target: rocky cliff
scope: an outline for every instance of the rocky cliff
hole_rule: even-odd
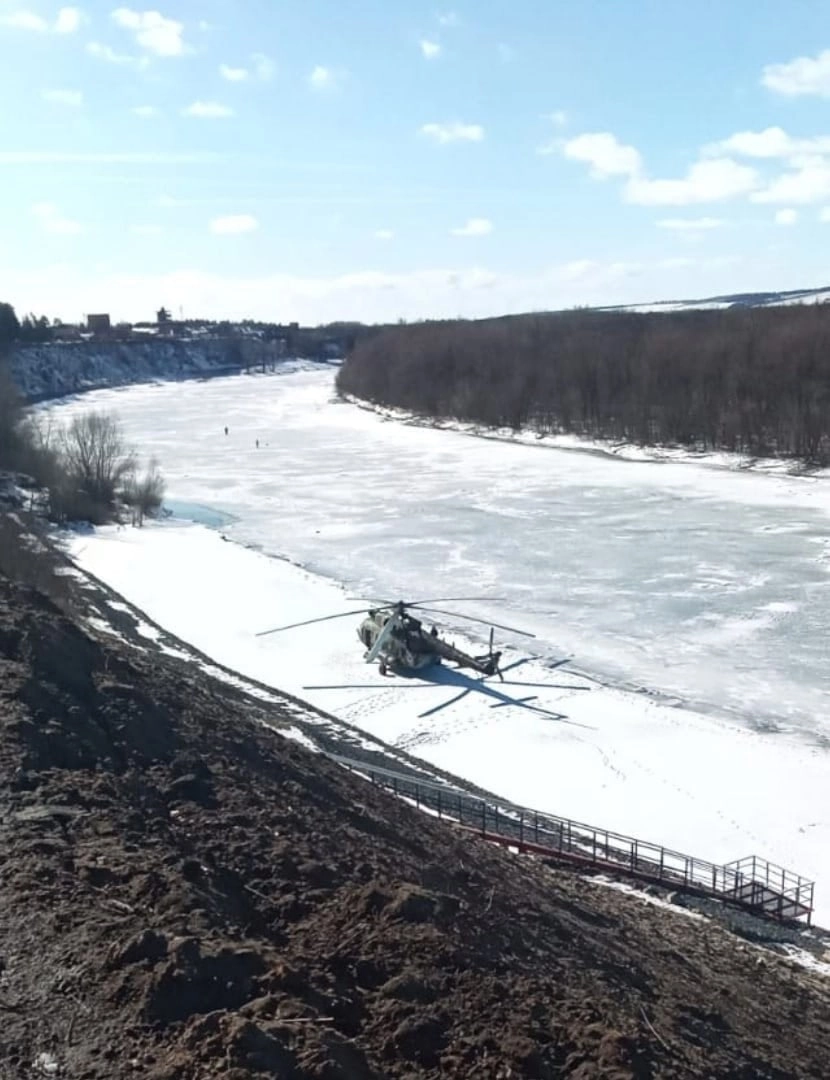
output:
[[[277,360],[275,346],[257,339],[215,337],[190,340],[182,339],[118,342],[85,342],[50,344],[20,347],[10,357],[11,373],[20,390],[30,402],[101,388],[164,379],[204,378],[272,364]]]

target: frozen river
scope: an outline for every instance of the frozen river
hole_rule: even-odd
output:
[[[830,615],[830,482],[822,479],[737,471],[692,464],[628,461],[598,454],[492,440],[395,422],[333,399],[333,371],[326,369],[276,375],[140,386],[91,394],[57,407],[63,416],[92,407],[115,411],[140,454],[159,458],[171,498],[228,514],[225,534],[343,583],[356,595],[398,597],[487,594],[505,599],[464,605],[464,610],[536,632],[540,651],[554,659],[571,655],[573,667],[611,684],[635,687],[765,732],[798,729],[809,736],[830,737],[830,672],[827,661]]]

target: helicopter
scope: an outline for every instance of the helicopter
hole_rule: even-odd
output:
[[[455,663],[460,668],[469,668],[485,676],[497,675],[503,682],[503,676],[499,666],[502,653],[493,649],[494,628],[528,637],[535,637],[531,633],[457,612],[430,606],[437,603],[460,602],[494,598],[452,597],[409,602],[401,601],[369,601],[371,607],[311,619],[259,632],[257,637],[360,614],[366,614],[357,629],[358,638],[365,647],[364,659],[368,664],[377,660],[380,674],[386,676],[390,669],[402,674],[414,673],[445,660]],[[418,614],[450,616],[490,626],[488,653],[479,655],[465,653],[440,635],[435,624],[427,631]]]

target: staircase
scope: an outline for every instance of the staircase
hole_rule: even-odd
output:
[[[624,876],[718,899],[749,911],[758,916],[784,923],[804,919],[810,925],[815,883],[754,855],[721,865],[638,839],[513,804],[475,795],[445,784],[334,755],[333,760],[424,810],[446,819],[491,841],[523,852],[605,869]]]

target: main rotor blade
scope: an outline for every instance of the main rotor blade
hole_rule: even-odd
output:
[[[441,609],[433,608],[423,608],[423,610],[439,614],[447,615],[454,618],[459,618],[498,628],[507,632],[513,633],[532,638],[536,638],[535,634],[495,622],[491,620],[483,619]]]
[[[447,597],[426,599],[413,602],[382,600],[377,598],[361,597],[350,597],[346,599],[357,601],[363,601],[369,604],[379,604],[384,606],[393,607],[400,603],[405,608],[416,608],[428,604],[443,602],[461,602],[488,601],[505,602],[507,598],[499,597],[482,596],[468,597]]]
[[[405,604],[406,607],[420,607],[431,604],[445,602],[466,602],[483,601],[506,602],[506,598],[500,597],[480,596],[474,597],[468,596],[466,597],[451,597],[433,598]]]
[[[362,608],[355,610],[302,621],[287,625],[256,633],[255,636],[266,636],[273,633],[305,626],[335,619],[366,613],[366,609]]]

